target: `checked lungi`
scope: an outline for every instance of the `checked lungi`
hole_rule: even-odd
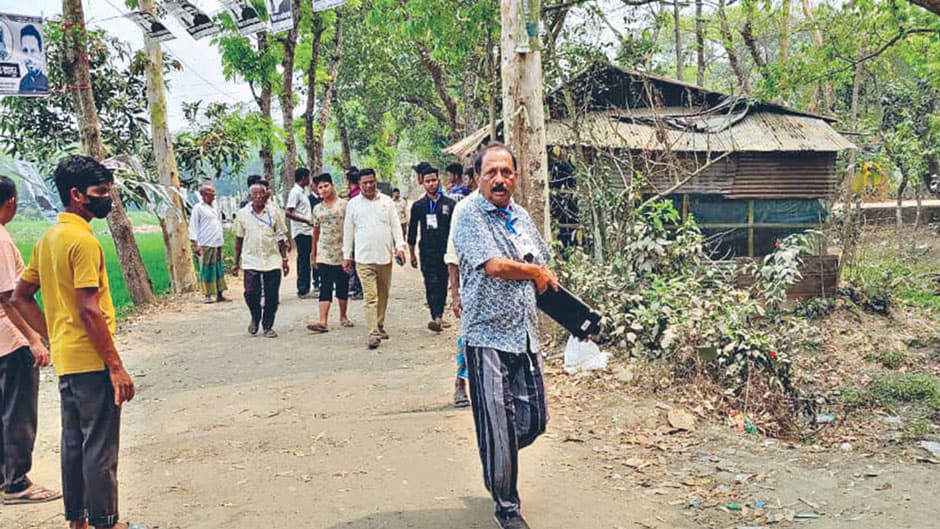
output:
[[[225,278],[222,247],[209,248],[203,247],[202,252],[200,271],[200,281],[204,292],[207,297],[219,296],[227,289]]]
[[[485,484],[495,500],[497,513],[519,512],[520,502],[517,488],[518,474],[518,451],[533,443],[545,430],[548,417],[542,371],[543,361],[538,353],[519,354],[500,351],[491,348],[468,346],[466,357],[469,375],[469,386],[478,445],[482,464]]]

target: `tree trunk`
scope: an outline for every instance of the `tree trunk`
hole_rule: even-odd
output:
[[[816,21],[810,5],[809,0],[802,0],[802,9],[804,17],[809,24],[811,38],[814,45],[818,49],[822,49],[824,42],[822,34]],[[834,90],[831,82],[822,83],[813,91],[817,95],[813,98],[818,100],[821,94],[825,105],[823,112],[830,112],[832,108],[834,100]]]
[[[740,32],[749,51],[755,63],[762,75],[764,74],[764,69],[766,62],[760,52],[755,34],[753,28],[754,24],[754,20],[756,16],[754,4],[754,0],[744,0],[744,5],[746,20],[744,25]]]
[[[303,115],[305,135],[305,149],[308,167],[322,167],[322,161],[317,158],[315,121],[316,93],[316,76],[319,60],[321,42],[324,31],[322,19],[318,13],[313,13],[313,27],[312,31],[313,35],[311,59],[307,69],[307,84],[308,90],[305,110]],[[320,171],[311,169],[317,175]],[[339,16],[339,10],[336,15]]]
[[[166,98],[163,74],[163,54],[160,44],[145,36],[145,49],[149,58],[146,71],[148,101],[150,109],[150,122],[155,161],[160,184],[176,189],[181,186],[172,143],[167,122]],[[165,221],[160,224],[166,230],[165,239],[167,243],[167,263],[172,287],[175,293],[191,292],[197,286],[182,198],[178,195],[171,192],[172,208],[168,209]],[[141,0],[140,6],[143,11],[153,13],[153,0]]]
[[[84,153],[100,161],[107,156],[102,142],[97,111],[94,100],[85,46],[85,20],[81,0],[63,0],[63,24],[66,32],[63,68],[68,86],[79,87],[73,92]],[[156,299],[153,293],[151,281],[145,268],[135,239],[131,222],[127,216],[118,190],[114,186],[111,193],[114,204],[112,211],[108,217],[108,221],[121,266],[121,270],[125,285],[134,304],[140,306],[155,303]]]
[[[352,166],[352,161],[350,141],[348,132],[342,111],[342,106],[339,101],[339,95],[337,92],[336,111],[336,121],[338,133],[340,139],[342,156],[342,161],[344,170]]]
[[[787,61],[790,44],[790,34],[791,30],[790,26],[791,22],[791,0],[782,0],[780,21],[779,54],[779,59],[781,63],[785,63]]]
[[[740,60],[734,47],[733,37],[727,17],[725,6],[725,0],[719,0],[717,12],[719,20],[719,27],[722,39],[722,44],[728,56],[729,63],[737,78],[740,91],[745,95],[750,93],[750,88],[748,76],[741,64]]]
[[[906,190],[908,182],[908,175],[902,172],[901,179],[899,183],[896,204],[896,230],[898,249],[899,252],[903,250],[903,194]]]
[[[703,0],[695,0],[696,18],[696,45],[697,59],[696,82],[699,87],[703,87],[705,82],[705,71],[706,67],[705,48],[703,4]]]
[[[855,226],[857,224],[860,212],[860,198],[854,196],[851,190],[851,183],[855,176],[857,159],[857,153],[854,149],[847,152],[847,176],[841,193],[845,219],[843,223],[842,241],[843,247],[837,270],[837,280],[841,278],[844,267],[853,260],[857,242]],[[856,64],[854,72],[850,106],[849,127],[852,132],[858,132],[858,111],[862,78],[862,64]]]
[[[490,141],[496,141],[497,137],[497,92],[496,88],[500,85],[493,48],[493,43],[489,34],[487,37],[487,74],[489,81],[487,85],[488,126],[489,126]]]
[[[679,0],[673,0],[674,12],[674,37],[675,45],[676,67],[676,80],[683,81],[683,55],[680,24],[681,20],[681,6]]]
[[[319,126],[315,144],[314,173],[318,174],[322,172],[324,164],[323,157],[326,130],[328,125],[332,104],[335,98],[335,91],[339,73],[339,69],[342,58],[343,42],[343,20],[342,13],[337,10],[334,40],[334,48],[329,71],[330,79],[325,88],[319,118]]]
[[[914,186],[916,204],[914,228],[915,233],[919,230],[922,217],[922,204],[924,184],[923,178],[919,178],[915,183],[915,188]],[[912,246],[916,241],[916,236],[911,238]]]
[[[262,139],[259,151],[259,155],[262,160],[264,179],[273,187],[275,179],[275,167],[273,155],[273,142],[270,135],[273,134],[272,101],[272,97],[273,91],[270,83],[267,79],[262,82],[261,95],[255,98],[260,110],[261,116],[267,128],[267,132]],[[258,55],[263,55],[267,53],[269,44],[267,39],[268,35],[263,31],[257,34]]]
[[[280,103],[282,114],[282,126],[284,131],[285,149],[281,170],[281,189],[282,197],[285,203],[289,192],[294,185],[294,174],[297,168],[297,144],[294,126],[293,76],[295,51],[298,35],[298,29],[300,13],[300,0],[292,0],[292,6],[293,26],[284,37],[282,64],[283,73],[282,80],[282,90],[280,96]]]
[[[548,201],[549,193],[547,171],[548,166],[543,97],[541,56],[536,37],[527,42],[523,28],[540,14],[540,1],[532,0],[527,4],[530,9],[529,20],[524,19],[521,3],[515,0],[501,0],[501,66],[504,132],[507,144],[515,154],[519,164],[520,186],[523,204],[548,241],[551,237]],[[530,49],[524,53],[518,52],[521,47]]]

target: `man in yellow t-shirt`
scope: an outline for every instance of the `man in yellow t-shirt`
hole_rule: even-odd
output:
[[[55,184],[66,208],[55,225],[44,233],[34,246],[31,258],[14,293],[14,304],[30,325],[50,341],[52,361],[59,379],[62,425],[61,467],[66,519],[72,529],[83,529],[87,527],[128,529],[129,524],[118,522],[117,471],[121,405],[135,397],[134,383],[124,367],[113,340],[115,317],[102,249],[89,223],[92,218],[104,218],[111,211],[112,172],[91,157],[69,156],[59,163],[54,175]],[[41,293],[45,310],[44,316],[35,298],[37,290]]]

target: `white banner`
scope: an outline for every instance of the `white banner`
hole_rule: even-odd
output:
[[[44,96],[49,94],[45,41],[43,33],[43,23],[40,17],[0,13],[0,95]]]
[[[312,4],[314,12],[321,11],[334,8],[339,7],[346,3],[347,0],[313,0]]]
[[[268,29],[267,24],[260,17],[254,8],[242,1],[236,0],[224,0],[223,3],[231,15],[235,23],[239,33],[244,36],[248,36]]]
[[[147,37],[156,42],[162,42],[175,39],[175,37],[163,23],[153,15],[147,12],[139,11],[127,13],[126,17],[135,22],[144,32]]]
[[[198,8],[195,4],[187,0],[175,0],[164,4],[164,6],[186,29],[189,35],[196,40],[215,35],[219,33],[221,28],[215,24],[209,16]]]
[[[24,187],[37,206],[40,210],[43,218],[51,222],[56,222],[58,211],[55,205],[56,202],[48,186],[39,174],[32,163],[20,160],[15,161],[18,171],[23,180]]]
[[[290,30],[294,27],[292,8],[292,0],[269,0],[267,1],[272,33],[277,33]]]

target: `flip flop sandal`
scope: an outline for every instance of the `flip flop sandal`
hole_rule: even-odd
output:
[[[325,333],[330,330],[319,323],[310,323],[306,326],[308,330],[317,333]]]
[[[343,327],[350,328],[355,326],[353,322],[350,320],[346,320],[341,322],[341,326]]]
[[[4,493],[3,505],[37,504],[49,502],[61,498],[61,493],[36,485],[32,485],[27,489],[18,493]]]

